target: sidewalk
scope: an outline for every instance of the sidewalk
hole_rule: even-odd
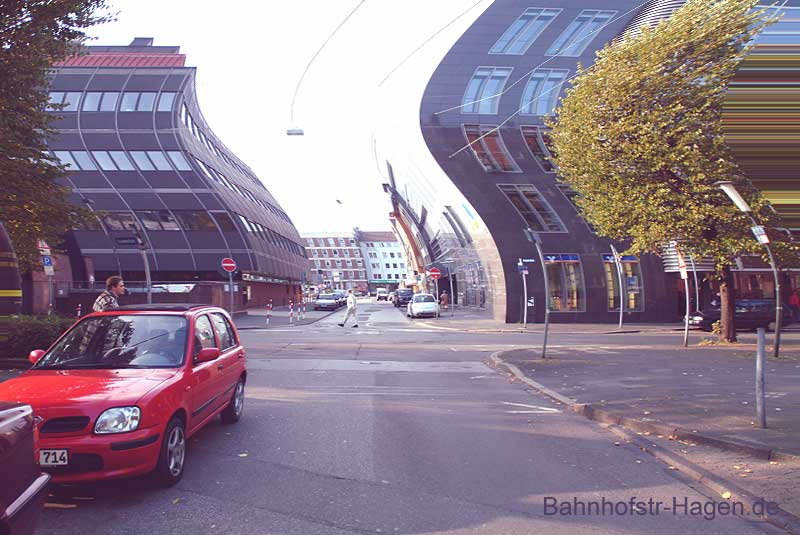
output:
[[[439,318],[427,320],[421,322],[429,326],[456,331],[484,333],[544,333],[544,323],[528,323],[525,327],[520,323],[507,323],[493,319],[489,311],[475,308],[457,308],[446,311],[442,310]],[[567,334],[573,333],[577,334],[594,333],[603,334],[610,333],[669,332],[683,329],[683,323],[656,324],[652,323],[624,324],[623,329],[619,329],[617,323],[597,323],[593,324],[573,323],[557,323],[552,314],[549,332]]]
[[[553,347],[552,358],[540,359],[540,348],[497,352],[491,359],[494,364],[506,368],[531,387],[565,404],[570,410],[609,426],[615,434],[666,463],[670,470],[678,470],[710,488],[726,499],[751,500],[765,499],[777,503],[782,508],[768,521],[793,533],[800,533],[800,374],[800,355],[796,344],[787,346],[780,359],[768,358],[765,366],[766,388],[767,430],[756,427],[754,392],[755,358],[753,345],[678,348],[654,345],[636,347],[619,344],[593,347]]]

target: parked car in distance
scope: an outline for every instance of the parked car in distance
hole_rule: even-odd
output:
[[[339,299],[334,294],[330,293],[331,294],[320,294],[314,302],[314,310],[337,310],[340,305]]]
[[[741,300],[735,301],[734,320],[736,330],[751,330],[762,326],[768,330],[774,330],[775,324],[775,300],[755,299]],[[710,307],[694,313],[689,316],[689,324],[696,326],[705,331],[711,331],[714,323],[721,319],[721,311],[719,307]],[[791,311],[788,307],[783,307],[781,317],[782,327],[789,325],[793,322]]]
[[[33,533],[41,511],[48,494],[48,486],[51,476],[42,472],[36,462],[37,434],[33,410],[30,405],[0,401],[0,475],[0,535],[29,535]]]
[[[30,404],[41,421],[38,463],[58,483],[91,481],[151,474],[158,483],[167,486],[177,483],[185,473],[187,440],[219,414],[226,423],[238,422],[243,412],[246,371],[245,350],[226,311],[217,307],[202,305],[153,304],[126,306],[85,316],[64,333],[47,351],[33,350],[28,358],[34,365],[26,373],[0,384],[0,398]]]
[[[388,300],[388,290],[385,288],[377,288],[376,291],[376,300],[379,301],[384,300]]]
[[[407,306],[407,316],[413,318],[426,316],[431,317],[439,317],[439,305],[435,297],[431,294],[420,293],[414,295]]]
[[[387,301],[392,302],[394,302],[396,296],[396,292],[394,291],[390,291],[387,297]]]
[[[414,294],[412,289],[408,288],[402,288],[397,290],[395,298],[394,303],[396,307],[407,306],[413,297]]]

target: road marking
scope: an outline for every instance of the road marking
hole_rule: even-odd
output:
[[[527,408],[532,410],[515,410],[505,411],[506,413],[511,414],[546,414],[559,413],[560,411],[559,409],[539,406],[508,402],[501,402],[503,405]]]

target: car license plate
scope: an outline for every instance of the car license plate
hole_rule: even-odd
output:
[[[39,461],[40,466],[64,466],[68,465],[68,450],[64,449],[44,449],[40,450]]]

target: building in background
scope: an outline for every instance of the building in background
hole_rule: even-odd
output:
[[[317,289],[351,289],[363,292],[368,292],[367,273],[359,245],[353,235],[321,233],[303,233],[302,238],[311,263],[311,276],[307,281]]]
[[[559,182],[549,158],[547,116],[552,114],[579,64],[590,66],[597,51],[626,32],[669,16],[683,1],[655,0],[642,4],[634,0],[609,0],[599,7],[574,0],[548,0],[534,7],[520,0],[495,0],[469,27],[439,62],[425,87],[415,124],[400,121],[376,133],[376,152],[385,164],[384,189],[391,203],[390,218],[417,271],[439,266],[445,285],[452,271],[455,303],[487,310],[497,321],[518,322],[528,306],[530,319],[541,322],[547,305],[555,322],[615,322],[622,304],[629,321],[670,321],[680,318],[685,304],[673,250],[663,256],[623,257],[617,268],[610,246],[624,251],[624,244],[600,238],[577,212],[574,192]],[[777,118],[798,106],[800,21],[800,0],[787,0],[782,19],[757,38],[757,44],[732,85],[726,119],[731,145],[750,176],[791,224],[798,221],[797,157],[799,153],[797,125]],[[772,297],[772,284],[765,266],[742,263],[737,278],[741,295]],[[702,275],[712,267],[699,261],[700,307],[711,292]],[[524,230],[531,228],[544,249],[544,267]],[[528,266],[528,296],[524,296],[519,260]],[[550,294],[544,295],[544,276],[549,282]],[[773,104],[779,93],[784,104]],[[617,269],[623,272],[621,289]]]
[[[237,262],[237,306],[287,302],[298,295],[309,265],[301,239],[288,215],[251,169],[225,146],[204,120],[195,92],[196,68],[185,66],[185,57],[176,46],[154,46],[151,38],[137,38],[128,46],[93,46],[55,66],[50,87],[50,102],[54,107],[56,135],[47,142],[54,157],[71,171],[63,183],[71,189],[71,202],[96,212],[98,224],[68,232],[66,258],[56,258],[59,295],[119,273],[135,288],[145,280],[145,265],[138,246],[143,242],[152,277],[159,290],[168,293],[176,282],[199,283],[228,280],[220,268],[221,259],[228,256]]]
[[[393,291],[400,287],[413,286],[416,282],[414,270],[410,264],[404,248],[393,232],[377,231],[379,232],[355,230],[355,238],[360,247],[367,271],[369,291],[373,294],[379,287]]]

